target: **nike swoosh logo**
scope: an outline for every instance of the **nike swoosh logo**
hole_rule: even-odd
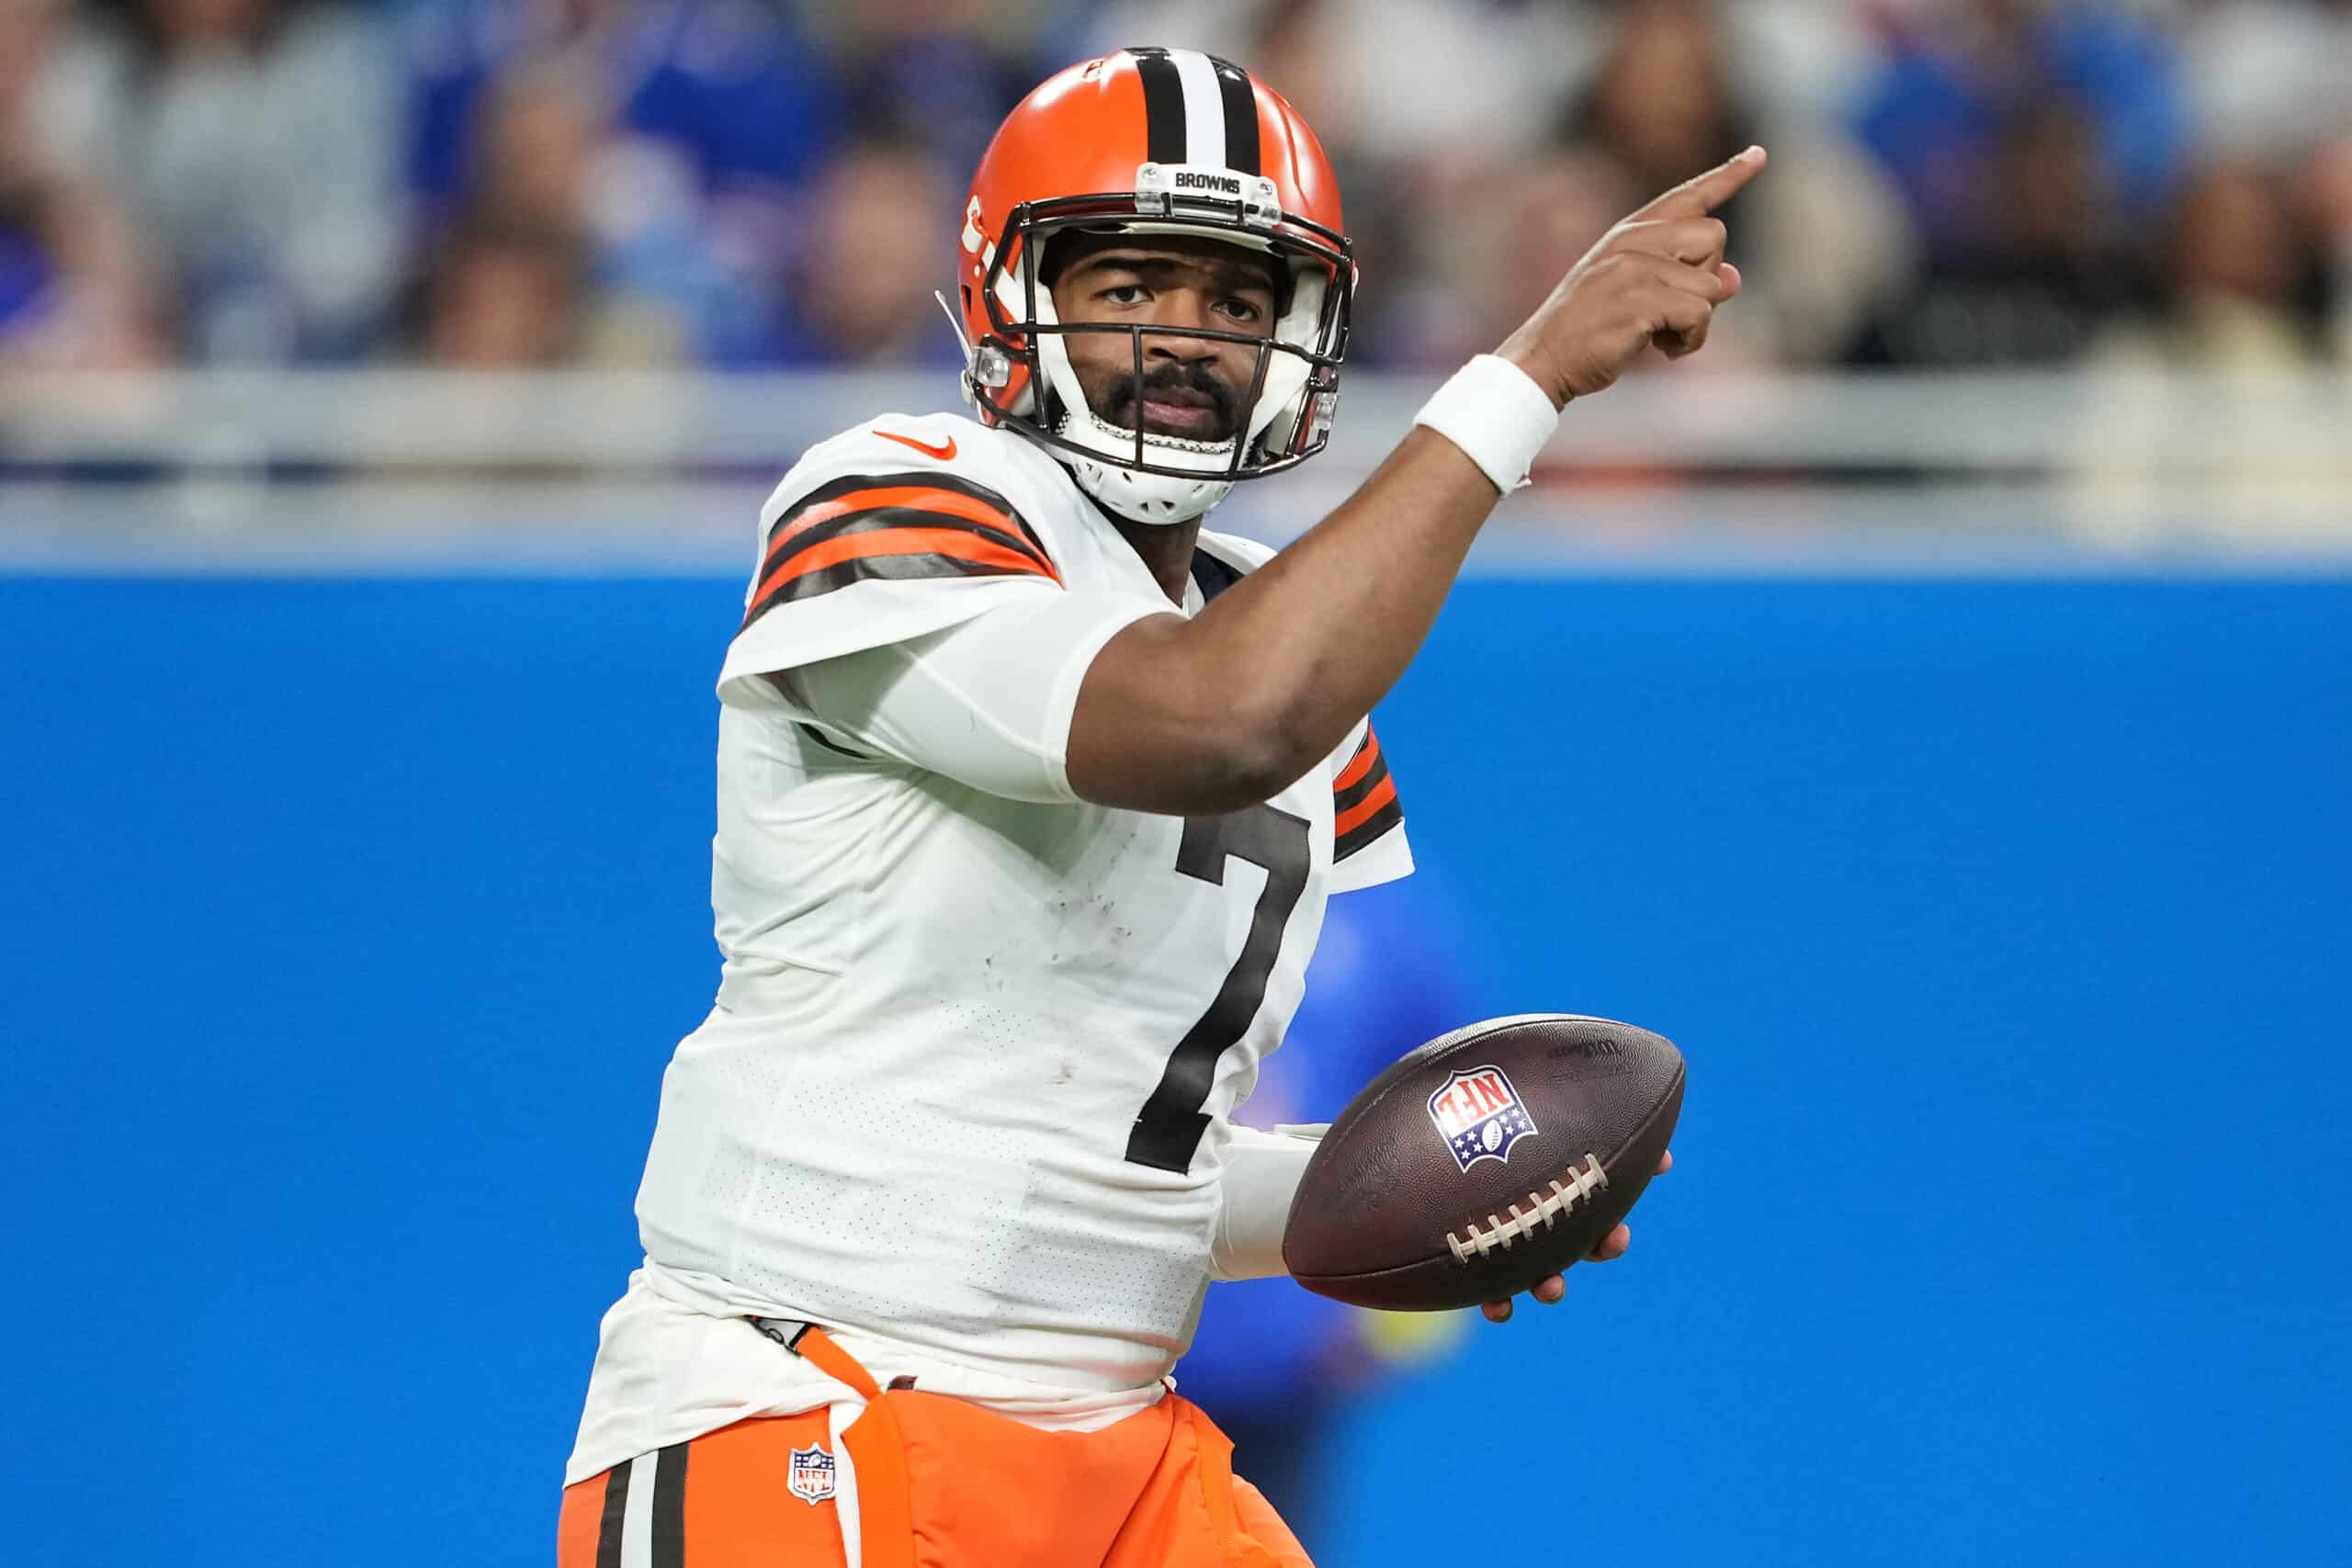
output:
[[[943,445],[933,446],[907,435],[876,430],[874,434],[905,446],[930,457],[942,461],[952,460],[956,455],[956,445],[952,437]]]

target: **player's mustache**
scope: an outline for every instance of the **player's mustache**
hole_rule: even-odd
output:
[[[1107,417],[1114,423],[1135,428],[1141,394],[1173,393],[1178,397],[1168,400],[1194,401],[1205,398],[1216,412],[1216,423],[1204,438],[1216,442],[1228,438],[1238,425],[1238,399],[1237,393],[1203,363],[1165,364],[1145,373],[1140,378],[1131,373],[1116,377],[1109,388]]]

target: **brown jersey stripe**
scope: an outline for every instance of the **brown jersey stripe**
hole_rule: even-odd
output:
[[[1002,532],[1015,547],[1030,551],[1050,573],[1052,565],[1032,533],[1008,510],[980,499],[933,486],[867,486],[820,502],[813,501],[794,508],[771,532],[760,573],[763,580],[811,532],[837,520],[867,513],[921,512],[937,518],[954,518]]]
[[[920,553],[886,553],[846,559],[797,575],[781,584],[748,613],[738,635],[778,604],[802,601],[862,581],[880,580],[899,581],[982,576],[1043,576],[1034,570],[982,562],[958,556]]]
[[[1367,725],[1366,736],[1349,762],[1334,779],[1333,786],[1335,793],[1345,791],[1356,785],[1381,759],[1376,733]]]
[[[850,476],[825,483],[795,499],[769,526],[765,545],[772,550],[779,531],[790,525],[808,510],[835,502],[861,491],[910,489],[945,492],[965,497],[998,513],[1044,557],[1050,559],[1039,537],[1004,495],[986,486],[951,473],[934,470],[880,472]]]
[[[1343,818],[1376,793],[1382,784],[1389,781],[1390,773],[1385,760],[1375,757],[1372,766],[1351,787],[1334,790],[1335,819]]]
[[[763,572],[752,597],[755,605],[776,583],[797,573],[828,547],[845,537],[910,530],[955,533],[1014,555],[1027,564],[1028,570],[1061,581],[1051,563],[1040,558],[1023,537],[998,525],[914,507],[885,507],[840,514],[814,523],[782,545]]]
[[[1393,778],[1384,777],[1362,800],[1336,816],[1334,821],[1334,834],[1342,838],[1370,819],[1382,807],[1396,801],[1396,791]]]
[[[1364,739],[1349,762],[1334,779],[1334,863],[1372,844],[1404,819],[1396,786],[1374,730],[1368,723]]]
[[[1345,829],[1335,833],[1334,863],[1343,861],[1372,845],[1403,822],[1404,815],[1391,782],[1376,798],[1364,803],[1373,809]]]
[[[992,489],[950,472],[933,469],[925,471],[908,470],[852,475],[828,481],[796,498],[770,526],[770,538],[775,528],[787,523],[806,508],[835,501],[861,490],[906,488],[943,491],[968,497],[1011,516],[1016,510],[1005,496]]]
[[[888,556],[949,558],[990,573],[1051,578],[1051,573],[1027,553],[963,527],[925,527],[912,525],[887,524],[866,528],[855,528],[797,552],[783,563],[747,612],[745,626],[779,599],[807,598],[806,580],[851,561]],[[953,570],[888,575],[972,575],[972,571]]]
[[[869,557],[923,554],[951,557],[1012,573],[1048,577],[1052,574],[1026,553],[961,528],[893,525],[867,531],[850,532],[795,554],[777,575],[769,592],[788,586],[801,575],[850,560]]]

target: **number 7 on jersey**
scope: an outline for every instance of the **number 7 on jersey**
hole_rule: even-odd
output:
[[[1209,1121],[1204,1110],[1221,1055],[1238,1043],[1261,1007],[1287,922],[1306,885],[1311,863],[1311,828],[1306,820],[1263,803],[1221,816],[1187,818],[1177,857],[1177,873],[1222,886],[1228,859],[1245,860],[1267,872],[1244,945],[1207,1009],[1175,1047],[1159,1084],[1137,1115],[1125,1153],[1127,1162],[1180,1173],[1187,1170]]]

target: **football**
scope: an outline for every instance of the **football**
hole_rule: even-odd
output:
[[[1305,1170],[1286,1223],[1283,1253],[1292,1276],[1309,1290],[1360,1306],[1407,1311],[1453,1310],[1512,1296],[1585,1257],[1634,1206],[1666,1151],[1684,1097],[1685,1064],[1678,1048],[1659,1034],[1623,1022],[1576,1015],[1530,1014],[1477,1022],[1438,1038],[1400,1058],[1355,1097],[1329,1129]]]

